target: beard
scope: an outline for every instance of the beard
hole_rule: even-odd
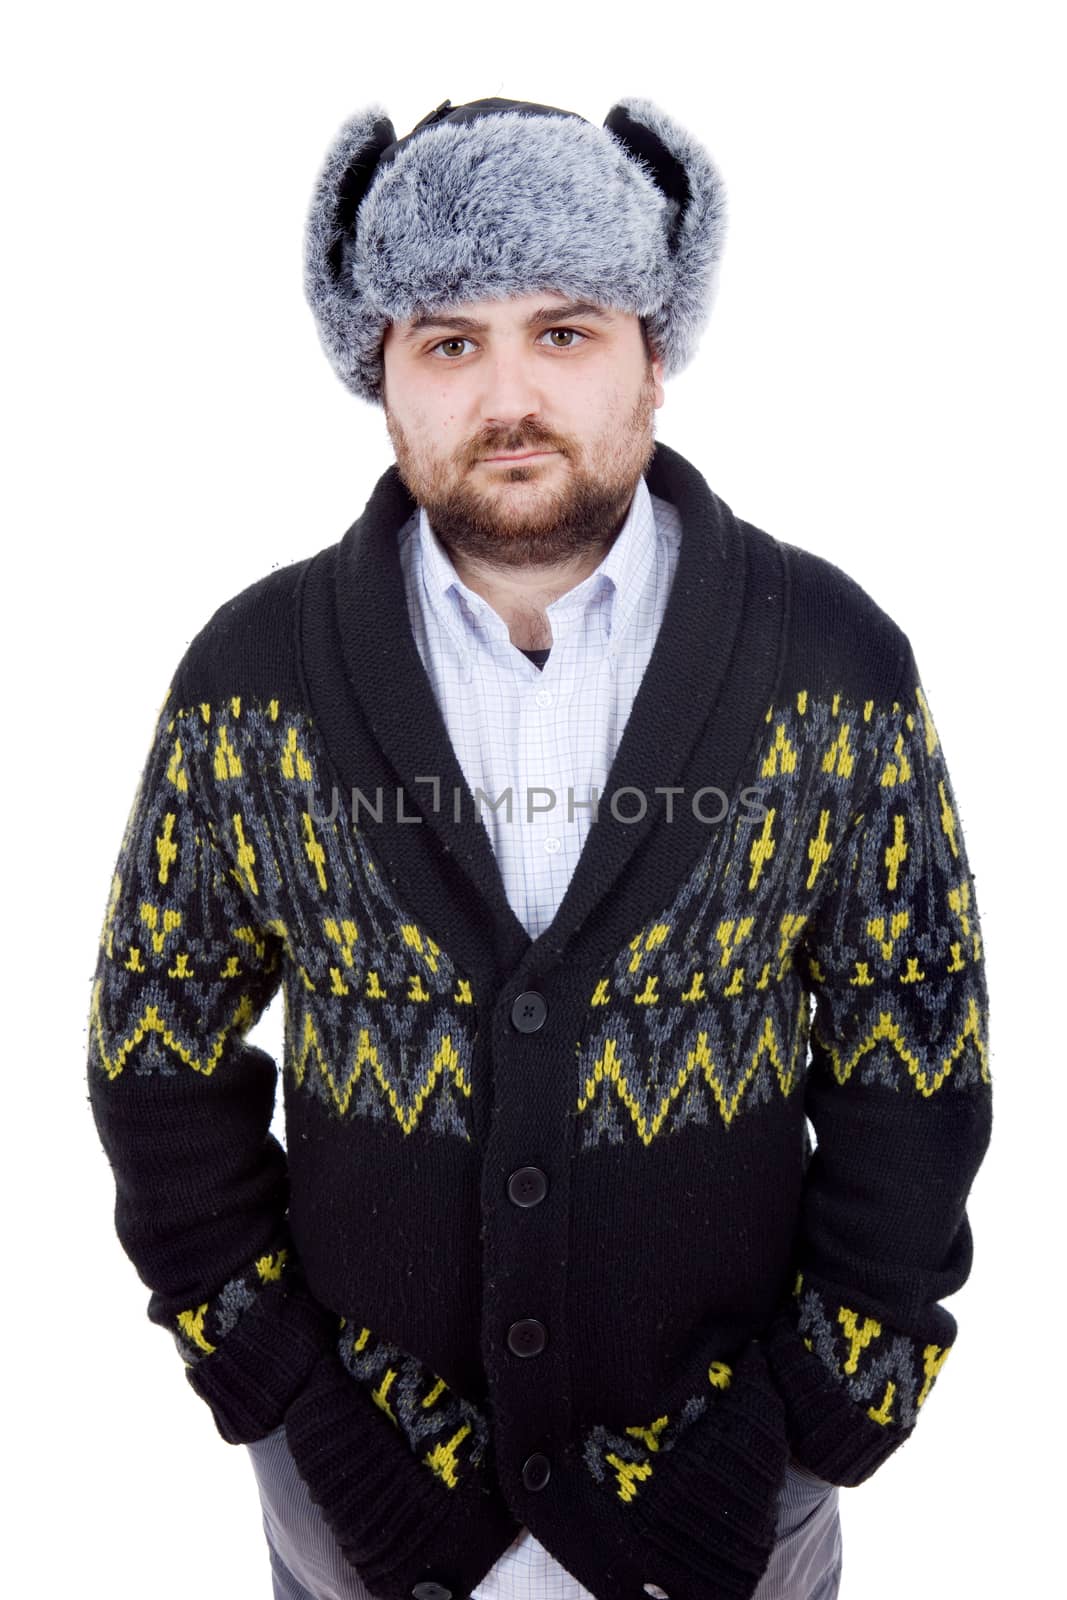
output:
[[[529,419],[508,433],[485,434],[462,451],[458,461],[434,456],[426,449],[412,445],[395,415],[385,406],[386,421],[400,477],[416,502],[424,508],[434,533],[452,558],[467,557],[486,566],[510,569],[558,565],[595,548],[605,553],[624,523],[636,487],[655,451],[655,381],[651,363],[647,363],[644,382],[625,422],[586,444],[555,434]],[[559,451],[558,455],[512,464],[474,465],[487,456],[531,450]]]

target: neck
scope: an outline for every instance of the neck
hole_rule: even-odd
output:
[[[582,553],[571,561],[541,568],[508,569],[453,556],[453,565],[464,584],[482,597],[508,625],[511,642],[521,649],[549,648],[552,644],[551,624],[546,612],[547,606],[577,586],[600,565],[612,544],[613,538],[601,546]]]

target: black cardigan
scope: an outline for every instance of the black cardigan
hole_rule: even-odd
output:
[[[648,1582],[677,1600],[750,1596],[769,1559],[786,1456],[835,1484],[858,1485],[910,1435],[957,1331],[940,1303],[967,1280],[973,1247],[964,1203],[992,1131],[986,992],[977,904],[948,771],[907,636],[850,577],[737,518],[686,459],[659,442],[646,481],[681,512],[679,563],[659,635],[577,867],[552,924],[534,941],[515,916],[410,632],[395,535],[415,507],[393,466],[342,540],[263,578],[217,609],[183,654],[164,702],[118,856],[93,985],[88,1073],[93,1114],[117,1183],[116,1230],[227,1441],[252,1442],[282,1423],[302,1474],[366,1585],[385,1598],[466,1596],[524,1526],[600,1600],[642,1600]],[[280,986],[285,1000],[285,1151],[270,1133],[277,1065],[244,1037]]]

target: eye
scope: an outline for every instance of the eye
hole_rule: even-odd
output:
[[[586,339],[586,335],[580,331],[572,328],[561,327],[546,330],[546,334],[566,334],[574,336],[583,341]],[[556,344],[555,348],[562,349],[577,348],[572,344],[560,346]]]
[[[430,349],[429,353],[432,357],[438,351],[442,351],[448,346],[460,346],[474,342],[462,336],[452,336],[439,342]],[[545,330],[541,337],[545,338],[551,335],[562,334],[571,336],[571,340],[586,341],[587,335],[574,328],[558,327]],[[551,347],[561,351],[577,348],[577,344],[572,342],[565,344],[556,344]],[[462,349],[457,356],[447,355],[443,358],[446,362],[460,359],[463,354]]]
[[[436,345],[432,347],[429,353],[432,355],[443,348],[448,345],[458,345],[473,342],[465,338],[458,336],[454,336],[441,341]]]

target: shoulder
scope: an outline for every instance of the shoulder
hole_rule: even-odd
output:
[[[188,702],[217,702],[237,696],[266,700],[292,691],[297,677],[298,636],[301,596],[306,573],[314,560],[326,557],[330,551],[320,551],[317,556],[308,556],[271,571],[253,581],[217,606],[191,639],[174,674],[176,694]]]
[[[803,689],[820,696],[840,694],[853,703],[870,700],[888,708],[897,696],[910,652],[909,638],[887,610],[850,574],[823,556],[781,539],[774,539],[785,589],[785,631],[779,699]],[[750,529],[763,541],[770,537],[757,529]]]

